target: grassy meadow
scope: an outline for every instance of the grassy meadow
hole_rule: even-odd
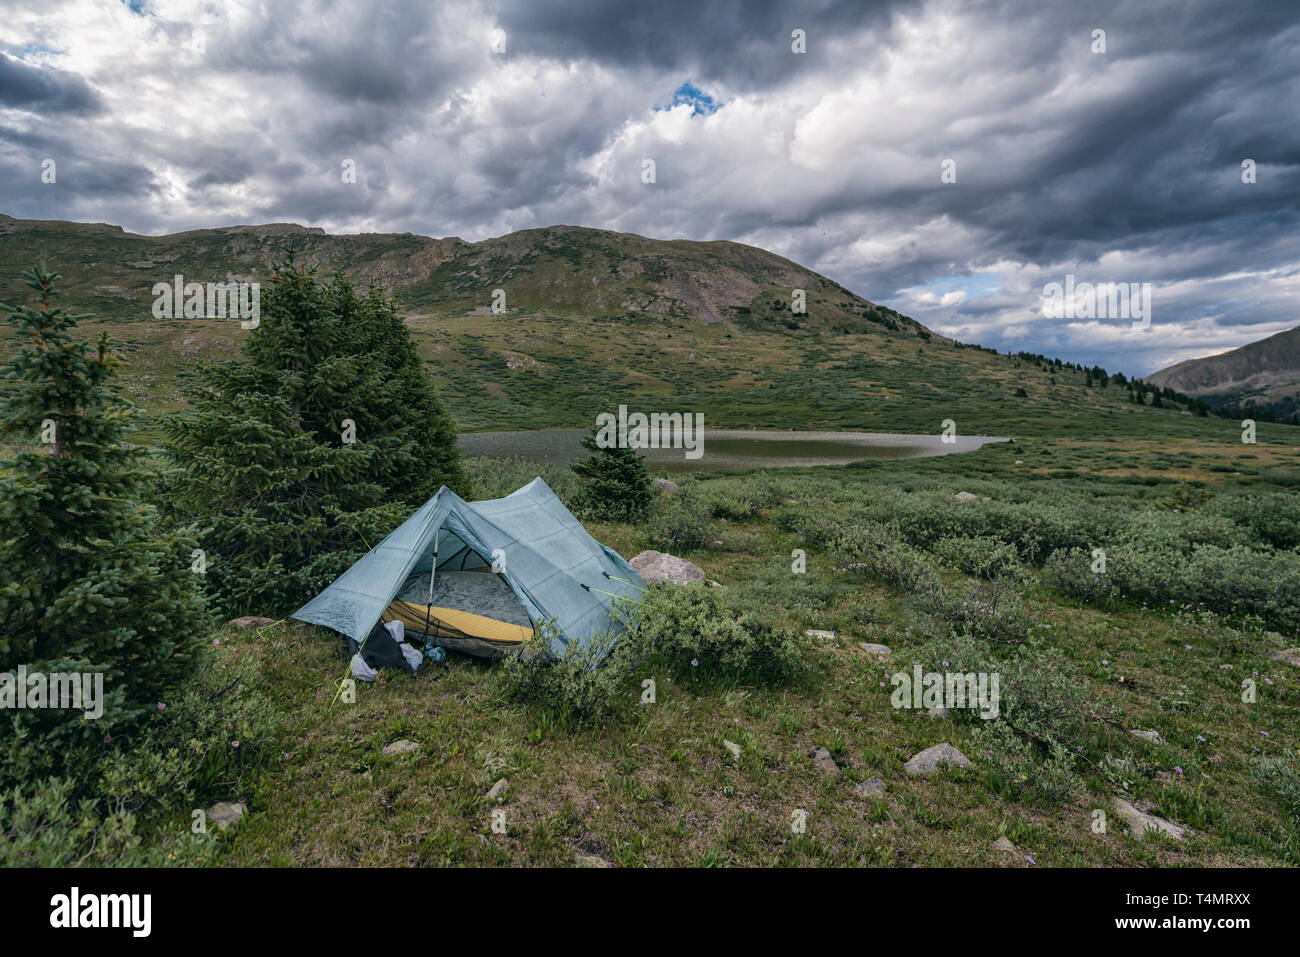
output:
[[[1067,431],[957,456],[846,467],[692,476],[644,527],[588,523],[593,534],[628,557],[649,546],[687,557],[723,586],[710,600],[801,636],[800,666],[781,676],[699,668],[667,652],[639,662],[594,718],[557,696],[519,697],[507,667],[457,656],[415,677],[385,675],[352,705],[330,704],[347,659],[328,633],[289,622],[258,633],[221,630],[219,656],[249,669],[277,718],[262,745],[263,759],[223,786],[248,803],[249,817],[219,839],[205,861],[235,865],[561,865],[603,862],[619,866],[1046,866],[1295,865],[1300,859],[1299,669],[1267,654],[1295,644],[1300,618],[1300,448],[1294,428],[1262,426],[1257,445],[1242,445],[1236,423],[1165,416],[1172,438],[1115,436],[1103,421],[1086,436]],[[990,723],[962,710],[941,716],[891,707],[888,673],[955,668],[999,670],[1003,680],[1002,718]],[[481,496],[500,495],[540,471],[564,498],[574,489],[565,470],[516,461],[472,460]],[[1186,839],[1129,837],[1111,805],[1116,794],[1186,828]],[[942,741],[958,747],[973,766],[910,777],[902,767],[913,754]],[[1110,553],[1106,589],[1087,570],[1094,547]],[[840,771],[829,775],[813,763],[816,749],[827,748]],[[163,813],[150,827],[183,829],[188,818]],[[386,746],[404,738],[420,745],[414,753],[386,754]],[[656,703],[641,703],[645,678],[656,680]],[[793,550],[806,551],[806,573],[792,572]],[[484,797],[501,777],[510,783],[497,802]],[[864,652],[862,642],[888,645],[889,657]],[[806,832],[792,833],[794,811],[806,812]],[[492,830],[492,810],[504,811],[505,834]],[[1093,830],[1098,808],[1109,816],[1104,834]],[[1158,744],[1137,738],[1130,730],[1158,731]],[[834,631],[834,637],[802,638],[806,629]],[[1253,702],[1242,701],[1247,679],[1257,687]],[[1016,850],[994,848],[1004,835]]]

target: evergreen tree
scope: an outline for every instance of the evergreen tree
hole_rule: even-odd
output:
[[[58,277],[42,264],[22,275],[36,296],[36,306],[3,306],[22,346],[3,366],[8,387],[0,408],[0,433],[19,450],[0,472],[0,671],[15,671],[19,664],[41,674],[103,673],[104,711],[99,720],[86,720],[79,710],[0,710],[0,766],[30,777],[58,770],[75,772],[88,747],[112,735],[156,705],[162,695],[191,669],[204,618],[197,574],[192,573],[193,530],[160,533],[156,509],[141,502],[144,450],[124,443],[133,407],[108,387],[114,360],[107,335],[92,344],[72,335],[80,317],[53,304]]]
[[[342,275],[322,285],[310,270],[284,264],[262,296],[260,322],[243,343],[243,359],[205,365],[200,372],[201,385],[187,394],[194,414],[172,416],[166,424],[166,446],[181,470],[174,492],[178,505],[206,528],[202,542],[209,553],[208,588],[219,606],[228,613],[287,614],[335,577],[445,484],[467,494],[453,424],[442,408],[397,309],[374,289],[361,298]]]
[[[580,484],[576,505],[584,515],[606,521],[640,521],[647,516],[654,498],[655,488],[643,458],[633,449],[622,447],[601,447],[597,440],[598,428],[594,424],[588,435],[581,439],[582,446],[593,453],[590,457],[573,462],[571,468],[577,474]]]

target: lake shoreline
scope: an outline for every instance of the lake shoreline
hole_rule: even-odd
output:
[[[687,460],[684,449],[640,449],[649,466],[656,471],[693,472],[756,468],[791,468],[930,457],[975,451],[987,444],[1012,443],[1011,437],[951,435],[948,442],[939,434],[914,434],[810,430],[740,429],[704,430],[701,457]],[[542,429],[462,433],[459,439],[462,454],[495,457],[514,457],[563,466],[587,454],[579,440],[588,433],[580,429]]]

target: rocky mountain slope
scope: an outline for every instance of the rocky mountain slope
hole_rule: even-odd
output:
[[[1285,418],[1300,412],[1300,326],[1218,355],[1181,362],[1146,377],[1147,382],[1163,387],[1170,387],[1182,393],[1203,398],[1216,407],[1254,408],[1267,410],[1278,418]]]

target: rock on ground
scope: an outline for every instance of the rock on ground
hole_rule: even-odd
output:
[[[1270,652],[1268,658],[1300,667],[1300,647],[1296,647]]]
[[[241,802],[219,802],[205,811],[207,819],[216,824],[220,830],[224,830],[243,819],[247,811],[245,804]]]
[[[962,767],[970,767],[971,763],[968,758],[952,745],[945,742],[924,750],[916,755],[905,765],[904,770],[910,774],[929,774],[936,770],[942,763],[952,763]]]
[[[275,624],[275,620],[269,618],[257,616],[245,616],[233,619],[228,624],[240,630],[249,630]]]
[[[1163,740],[1157,731],[1151,730],[1145,730],[1131,729],[1130,733],[1136,736],[1152,743],[1163,743]]]
[[[671,493],[679,491],[680,487],[678,484],[666,479],[660,478],[655,478],[654,481],[663,493]]]
[[[883,780],[877,778],[873,778],[860,782],[854,786],[854,793],[860,797],[883,797],[885,789]]]
[[[1017,847],[1004,835],[1000,835],[993,845],[994,849],[1006,853],[1017,853]]]
[[[833,631],[818,629],[807,629],[805,632],[805,636],[822,639],[833,639],[836,633]]]
[[[598,856],[578,853],[575,856],[575,865],[578,867],[601,868],[608,868],[613,867],[611,863]]]
[[[734,760],[739,761],[741,754],[741,747],[737,744],[728,740],[723,741],[724,748],[730,753]]]
[[[641,576],[649,584],[666,581],[677,583],[700,582],[705,581],[706,577],[702,569],[690,562],[672,555],[653,550],[646,550],[631,559],[629,563]]]
[[[1184,827],[1141,810],[1122,798],[1115,797],[1115,805],[1118,815],[1127,823],[1129,835],[1139,840],[1143,839],[1149,831],[1156,831],[1165,834],[1175,840],[1184,841]]]
[[[490,802],[495,802],[499,800],[508,788],[509,782],[507,778],[502,778],[495,783],[486,794],[485,799]]]
[[[865,642],[858,642],[861,649],[869,654],[883,656],[892,655],[892,651],[887,645]]]
[[[963,492],[956,493],[955,498],[962,501],[974,500],[978,497],[975,494],[963,491]]]
[[[839,768],[827,748],[823,747],[817,749],[813,758],[815,766],[824,773],[830,775],[837,775],[839,772]]]
[[[418,743],[407,739],[402,739],[389,744],[384,749],[384,753],[391,754],[404,754],[417,751],[420,747]]]

